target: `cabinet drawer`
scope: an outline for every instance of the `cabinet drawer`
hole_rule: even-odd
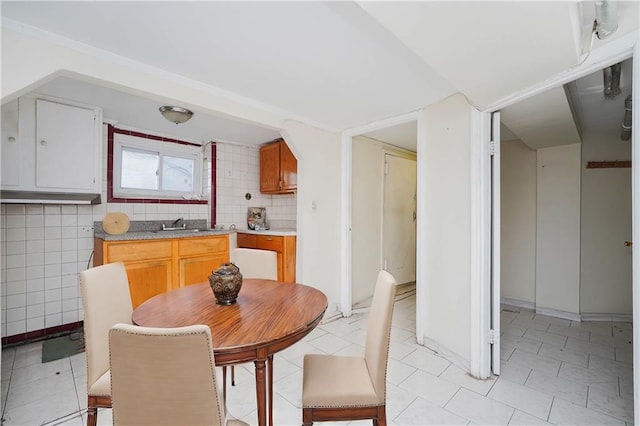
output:
[[[108,244],[106,248],[108,262],[144,260],[163,258],[172,258],[172,245],[171,241],[148,241],[146,242],[128,242]]]
[[[238,233],[237,236],[237,243],[238,247],[243,248],[255,248],[257,247],[256,238],[257,236],[252,234]]]
[[[180,257],[201,254],[206,254],[218,252],[225,252],[228,248],[227,237],[202,238],[191,238],[183,239],[178,241],[178,253]]]
[[[283,250],[283,241],[282,237],[276,236],[267,236],[258,235],[256,238],[256,248],[260,249],[269,250],[280,252],[284,251]]]

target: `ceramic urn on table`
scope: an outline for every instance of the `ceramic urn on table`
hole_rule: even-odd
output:
[[[226,263],[222,265],[209,276],[209,281],[217,303],[221,305],[231,305],[235,303],[239,292],[241,288],[243,279],[239,269],[234,263]]]

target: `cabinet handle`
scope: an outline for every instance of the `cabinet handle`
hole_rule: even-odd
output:
[[[40,141],[40,143],[42,146],[46,146],[47,145],[47,141],[43,139],[43,140]]]
[[[271,237],[266,238],[267,241],[273,241],[273,238]]]

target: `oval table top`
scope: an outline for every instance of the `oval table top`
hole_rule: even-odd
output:
[[[155,296],[143,303],[134,310],[132,318],[134,324],[151,327],[178,327],[196,324],[204,324],[210,326],[217,366],[264,358],[295,343],[311,331],[320,321],[327,307],[327,298],[320,290],[301,284],[283,283],[271,280],[253,279],[244,279],[236,303],[228,306],[218,305],[208,282],[188,286]]]

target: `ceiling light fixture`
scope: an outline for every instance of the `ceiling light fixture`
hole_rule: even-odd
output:
[[[617,1],[599,0],[595,2],[596,19],[595,20],[595,30],[599,39],[604,39],[615,33],[618,27],[617,18]]]
[[[193,115],[193,112],[187,109],[181,107],[173,106],[162,106],[158,109],[164,117],[168,120],[174,123],[179,124],[184,123],[190,119]]]

